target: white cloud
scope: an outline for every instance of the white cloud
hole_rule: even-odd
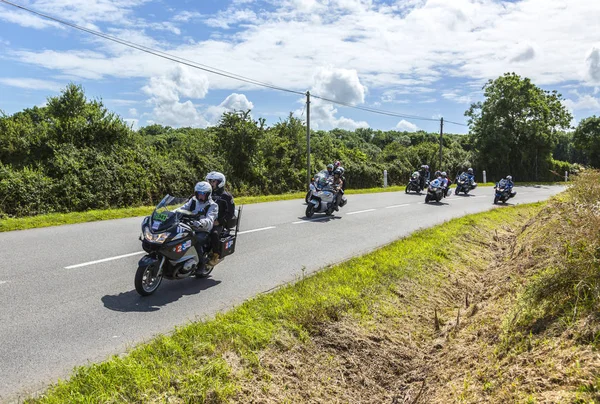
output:
[[[244,22],[249,22],[257,20],[257,16],[252,10],[246,9],[242,10],[238,10],[228,9],[227,11],[219,13],[217,16],[210,18],[206,19],[204,22],[207,26],[225,29],[229,29],[231,25],[235,25]]]
[[[150,96],[149,102],[154,105],[153,113],[154,121],[165,125],[174,126],[183,126],[206,127],[209,123],[196,108],[190,99],[200,99],[205,97],[208,92],[209,84],[208,80],[205,75],[182,65],[177,65],[165,74],[156,77],[152,77],[147,85],[142,88],[143,92]],[[181,103],[181,97],[189,99]]]
[[[362,85],[355,70],[328,67],[319,69],[314,76],[314,84],[312,88],[311,93],[336,101],[356,105],[364,103],[366,87]],[[364,121],[355,121],[349,118],[343,117],[336,117],[338,110],[330,103],[314,97],[311,102],[311,124],[315,128],[325,129],[338,128],[353,130],[360,127],[369,127],[368,123]]]
[[[210,125],[216,125],[220,119],[223,113],[230,111],[243,111],[252,110],[254,107],[253,103],[249,101],[244,94],[232,93],[218,106],[211,106],[207,108],[206,112],[207,120]]]
[[[130,108],[128,112],[130,116],[136,117],[138,116],[138,112],[136,108]]]
[[[205,97],[208,92],[209,84],[207,76],[197,71],[182,65],[177,65],[166,74],[161,76],[151,78],[149,84],[143,87],[142,90],[157,102],[171,102],[180,100],[180,96],[195,99],[200,99]]]
[[[397,129],[401,131],[414,132],[416,132],[418,129],[417,125],[403,119],[396,125]]]
[[[44,19],[28,13],[21,11],[5,10],[4,8],[9,6],[2,4],[3,10],[0,14],[0,19],[11,23],[15,23],[24,27],[40,29],[49,27],[62,28],[59,23]]]
[[[455,91],[451,91],[442,94],[442,97],[460,104],[470,104],[472,101],[472,97],[469,95],[462,95]]]
[[[200,17],[203,15],[198,12],[184,11],[182,11],[173,17],[174,22],[175,21],[182,22],[187,22],[191,20],[191,19],[195,19]]]
[[[361,84],[356,70],[329,67],[327,68],[321,68],[314,77],[315,84],[312,91],[317,95],[337,101],[353,104],[359,104],[364,103],[366,90],[366,87]]]
[[[531,46],[527,46],[526,48],[518,50],[515,56],[514,56],[509,60],[512,62],[526,62],[532,60],[535,56],[535,51],[533,47]]]
[[[461,81],[452,89],[451,77],[466,78],[468,83],[481,83],[510,71],[529,77],[538,85],[554,85],[569,81],[584,85],[586,81],[600,82],[600,51],[595,27],[600,19],[600,2],[585,0],[522,0],[517,2],[489,0],[412,0],[395,4],[364,0],[295,0],[269,1],[269,12],[241,0],[232,2],[231,13],[223,12],[208,16],[192,11],[180,12],[171,21],[187,22],[194,18],[202,18],[215,26],[226,27],[236,24],[238,29],[225,32],[215,31],[219,35],[209,38],[195,37],[192,43],[160,43],[160,49],[191,60],[210,61],[211,66],[284,87],[302,91],[312,87],[315,92],[323,90],[355,103],[365,102],[367,86],[370,92],[396,90],[395,95],[417,93],[419,88],[435,91],[441,87],[440,80],[444,80],[445,98],[464,104],[477,96]],[[99,79],[108,76],[123,78],[148,78],[160,76],[173,64],[154,56],[106,47],[100,54],[70,50],[18,51],[3,56],[82,78]],[[71,14],[70,19],[89,23],[127,21],[119,27],[133,31],[140,26],[140,20],[133,17],[132,10],[144,0],[92,0],[75,4],[69,0],[36,0],[33,5]],[[360,86],[351,86],[343,74],[325,71],[321,89],[315,86],[314,66],[344,66],[347,72],[352,72]],[[225,89],[239,92],[255,87],[219,76],[211,76],[211,89]],[[344,83],[341,92],[335,88],[338,79]],[[331,117],[330,110],[323,109],[322,117]]]
[[[55,16],[68,21],[91,28],[93,28],[95,22],[108,22],[122,24],[131,24],[131,15],[134,8],[151,0],[89,0],[78,2],[74,2],[71,0],[35,0],[26,5],[37,11]],[[22,11],[13,11],[12,10],[0,12],[0,18],[12,22],[28,27],[38,28],[39,29],[51,26],[59,26],[57,23],[40,18]],[[10,6],[3,5],[5,8]]]
[[[594,47],[586,59],[587,70],[587,74],[590,79],[594,82],[600,82],[600,50]]]
[[[369,127],[369,124],[365,121],[356,121],[342,116],[338,118],[336,115],[338,111],[332,104],[320,100],[311,101],[311,127],[315,129],[323,129],[325,130],[335,128],[354,130],[361,127]],[[296,111],[296,115],[300,117],[301,111]]]
[[[580,97],[575,101],[571,99],[564,99],[563,104],[572,112],[579,110],[600,110],[600,100],[590,95],[586,95],[580,96],[582,95],[576,94]]]
[[[8,86],[26,89],[40,90],[59,91],[63,85],[60,83],[52,81],[36,79],[32,78],[0,78],[0,84]]]
[[[139,103],[139,101],[127,99],[104,99],[105,104],[117,106],[128,106],[135,105]]]

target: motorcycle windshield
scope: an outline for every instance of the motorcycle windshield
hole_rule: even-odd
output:
[[[500,180],[498,184],[498,188],[502,188],[502,189],[507,187],[508,184],[506,179],[501,179],[503,180]]]
[[[181,215],[173,211],[183,206],[189,199],[176,197],[167,194],[156,207],[151,216],[150,223],[151,231],[158,233],[163,232],[178,224],[180,216]]]
[[[327,186],[328,184],[328,175],[327,171],[320,171],[315,177],[315,182],[318,188],[321,189]]]

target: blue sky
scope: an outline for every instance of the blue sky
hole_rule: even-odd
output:
[[[531,78],[539,87],[561,91],[565,105],[575,116],[574,122],[600,112],[600,2],[589,0],[528,0],[504,2],[491,0],[406,0],[402,1],[348,0],[232,0],[228,1],[206,0],[13,0],[18,4],[93,29],[206,65],[296,91],[311,93],[352,104],[410,115],[467,123],[463,115],[471,102],[481,100],[483,83],[510,70]],[[32,15],[0,2],[0,109],[10,114],[35,105],[43,105],[48,96],[57,95],[69,81],[82,85],[89,97],[102,98],[106,105],[137,128],[154,122],[174,126],[213,126],[224,111],[252,108],[254,117],[264,117],[271,124],[291,113],[305,117],[301,96],[253,86],[174,63],[93,36]],[[318,129],[369,127],[387,129],[439,131],[438,122],[383,116],[314,100],[311,107],[311,127]],[[444,131],[465,134],[466,127],[447,124]]]

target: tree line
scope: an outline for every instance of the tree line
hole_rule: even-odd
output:
[[[194,184],[212,170],[224,172],[233,195],[276,194],[303,190],[306,186],[306,126],[292,114],[269,127],[264,119],[252,117],[251,111],[225,112],[216,126],[205,128],[174,128],[155,124],[134,130],[116,114],[108,110],[101,101],[87,99],[81,86],[70,84],[57,96],[48,98],[46,106],[29,108],[11,115],[0,115],[0,217],[28,215],[153,204],[165,194],[189,195]],[[487,170],[491,179],[510,173],[518,180],[557,180],[556,175],[572,168],[572,162],[600,166],[600,118],[592,117],[584,120],[574,132],[566,131],[570,117],[560,102],[560,94],[543,92],[526,79],[509,74],[488,83],[485,89],[486,100],[471,107],[466,113],[470,120],[470,135],[443,135],[443,162],[439,168],[439,134],[420,131],[413,133],[360,128],[353,131],[339,129],[311,131],[311,174],[324,168],[327,163],[340,160],[346,169],[348,188],[382,186],[383,170],[387,170],[389,184],[405,184],[410,174],[422,164],[449,172],[450,177],[472,165],[476,171]],[[507,89],[514,89],[514,96],[522,98],[520,103],[506,101],[502,97],[512,96]]]

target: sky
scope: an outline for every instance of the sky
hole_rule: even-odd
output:
[[[545,90],[559,90],[574,118],[572,125],[593,114],[600,116],[600,0],[532,0],[510,1],[482,0],[142,0],[10,0],[16,3],[75,24],[214,68],[298,92],[306,92],[349,104],[426,119],[402,118],[376,114],[312,99],[310,107],[311,129],[372,127],[372,129],[439,132],[439,119],[467,124],[464,113],[472,103],[483,100],[483,84],[509,71],[528,77]],[[292,114],[306,120],[305,96],[260,87],[159,58],[19,10],[0,1],[0,110],[9,115],[35,105],[44,105],[48,97],[57,95],[69,83],[81,84],[89,98],[99,99],[136,129],[154,123],[178,127],[205,127],[217,124],[223,111],[252,109],[253,118],[265,118],[270,125]],[[468,127],[445,123],[445,133],[468,133]]]

